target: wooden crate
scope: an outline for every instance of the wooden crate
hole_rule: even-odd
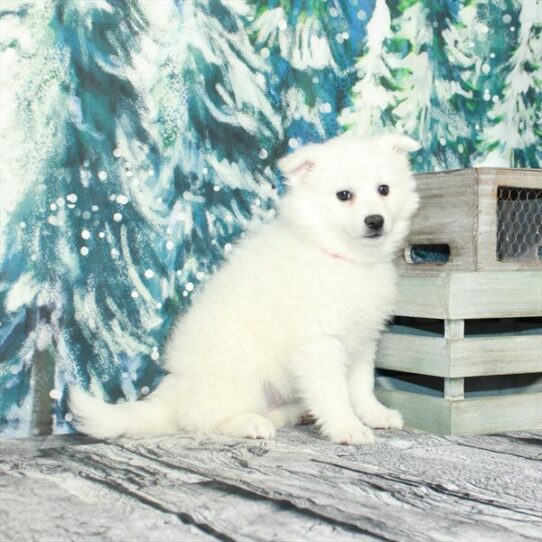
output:
[[[461,272],[430,274],[422,276],[400,276],[398,287],[399,291],[395,307],[395,314],[402,316],[423,317],[427,318],[452,319],[526,317],[542,315],[542,271],[524,271],[520,273],[484,272]]]
[[[377,389],[375,394],[383,404],[401,411],[405,421],[405,426],[437,434],[454,435],[487,434],[521,430],[537,430],[542,428],[542,393],[529,393],[457,400],[453,400],[404,391]]]
[[[530,169],[476,168],[417,175],[417,181],[421,202],[420,208],[413,219],[410,234],[397,259],[397,265],[402,275],[422,275],[432,272],[453,271],[542,270],[542,170]],[[442,263],[430,262],[435,258]]]
[[[441,434],[470,434],[538,428],[542,427],[542,274],[539,270],[515,273],[493,272],[456,272],[400,277],[399,294],[394,323],[381,339],[376,359],[376,366],[380,375],[377,379],[377,395],[385,404],[401,411],[408,426]]]
[[[471,434],[542,428],[542,317],[469,320],[448,320],[397,317],[387,333],[381,339],[376,359],[378,374],[376,381],[376,393],[383,403],[402,412],[406,426],[440,434]]]

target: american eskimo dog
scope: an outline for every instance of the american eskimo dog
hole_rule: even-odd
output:
[[[70,390],[70,407],[78,430],[100,438],[127,436],[135,438],[183,431],[267,439],[274,437],[276,428],[295,421],[303,411],[311,414],[323,435],[335,443],[357,444],[374,442],[373,428],[401,428],[401,414],[380,404],[373,393],[375,347],[379,334],[392,313],[396,279],[391,259],[408,231],[409,221],[418,204],[414,180],[409,169],[407,153],[419,149],[419,144],[403,135],[385,135],[367,140],[344,134],[325,143],[305,145],[278,162],[288,187],[274,219],[258,226],[241,240],[229,259],[210,280],[186,316],[175,325],[165,351],[167,375],[152,394],[140,401],[110,405],[75,387]]]

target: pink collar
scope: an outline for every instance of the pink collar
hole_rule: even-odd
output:
[[[356,263],[355,261],[341,254],[337,253],[333,253],[328,251],[324,249],[320,249],[326,254],[334,258],[347,261],[351,263]]]

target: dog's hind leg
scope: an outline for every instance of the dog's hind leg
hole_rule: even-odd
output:
[[[305,425],[314,422],[314,419],[304,405],[299,402],[294,403],[288,403],[280,406],[270,411],[268,415],[276,428],[278,429],[286,425]]]
[[[276,432],[273,423],[270,419],[260,415],[253,413],[235,416],[219,424],[216,431],[222,434],[240,438],[265,439],[270,439],[274,438]]]

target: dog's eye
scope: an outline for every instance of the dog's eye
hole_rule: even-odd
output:
[[[346,201],[352,199],[353,195],[350,191],[344,190],[336,193],[337,198],[341,201]]]
[[[383,184],[378,187],[378,191],[380,195],[385,196],[387,196],[389,193],[390,189],[388,185]]]

